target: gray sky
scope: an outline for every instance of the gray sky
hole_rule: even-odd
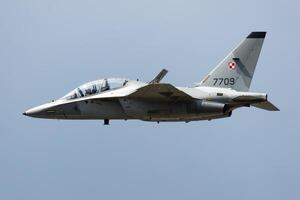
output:
[[[114,199],[147,200],[170,199],[174,200],[189,199],[300,199],[300,186],[299,106],[295,106],[299,100],[299,65],[300,33],[299,22],[300,14],[298,1],[211,1],[169,0],[98,1],[10,0],[0,2],[0,83],[1,87],[0,146],[0,199],[12,200],[27,199],[34,200],[73,199]],[[125,77],[150,81],[163,66],[170,71],[164,80],[178,86],[189,86],[201,80],[222,58],[250,32],[256,30],[268,31],[267,36],[251,87],[251,91],[268,92],[270,100],[280,108],[281,112],[268,112],[252,108],[243,108],[234,112],[230,119],[184,123],[153,123],[137,121],[112,121],[110,126],[103,126],[101,121],[57,121],[33,119],[20,115],[24,110],[60,97],[82,83],[104,77]]]

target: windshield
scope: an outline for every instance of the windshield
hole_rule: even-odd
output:
[[[73,90],[63,97],[60,99],[65,99],[69,100],[79,98],[88,96],[106,91],[115,89],[123,87],[127,82],[127,80],[126,79],[114,78],[111,78],[107,79],[102,79],[86,83],[80,86]]]

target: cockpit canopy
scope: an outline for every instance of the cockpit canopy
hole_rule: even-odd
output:
[[[125,86],[128,81],[126,79],[118,78],[109,78],[107,79],[101,79],[94,81],[86,83],[80,86],[73,90],[63,97],[60,99],[70,100],[84,97],[96,94],[98,94],[105,91],[117,89],[122,87]]]

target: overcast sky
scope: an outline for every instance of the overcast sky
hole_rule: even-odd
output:
[[[210,199],[251,200],[255,199],[292,200],[300,199],[300,176],[299,85],[300,14],[298,1],[236,1],[144,0],[121,1],[27,0],[2,0],[0,4],[0,85],[1,89],[0,120],[0,199],[6,200],[101,199],[155,200]],[[149,81],[163,68],[170,70],[164,81],[180,86],[190,86],[199,81],[235,46],[252,31],[268,31],[250,91],[268,93],[270,100],[280,108],[281,112],[269,112],[253,108],[243,108],[235,111],[230,119],[184,123],[154,123],[138,121],[112,121],[110,126],[103,126],[101,121],[64,121],[35,119],[23,116],[22,112],[34,106],[59,98],[82,83],[104,77],[124,77]]]

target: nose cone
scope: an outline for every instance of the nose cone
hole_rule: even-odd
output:
[[[32,108],[24,112],[23,115],[33,117],[37,117],[43,114],[44,110],[45,109],[41,106],[37,106],[37,107]]]
[[[47,103],[30,109],[24,112],[23,115],[32,117],[41,118],[52,118],[57,114],[56,110],[56,106],[51,103]]]

